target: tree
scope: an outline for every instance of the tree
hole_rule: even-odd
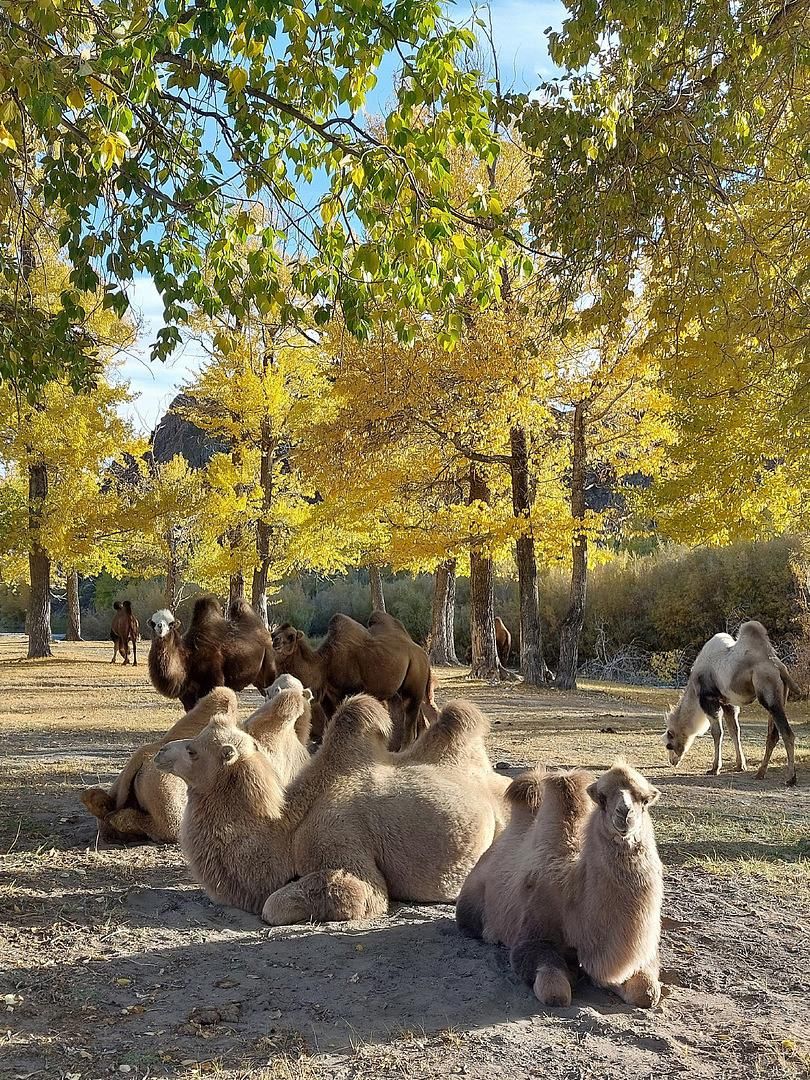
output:
[[[503,230],[510,225],[483,191],[458,200],[451,188],[446,152],[457,144],[488,160],[498,153],[490,129],[491,96],[465,62],[475,37],[446,18],[439,0],[418,0],[393,7],[382,0],[248,1],[237,9],[210,4],[110,3],[80,8],[21,5],[3,8],[0,59],[6,92],[0,114],[0,181],[10,191],[36,158],[42,173],[36,198],[63,210],[60,240],[71,266],[71,286],[92,292],[107,275],[117,280],[107,299],[121,315],[127,308],[124,286],[136,273],[152,275],[164,299],[166,325],[158,335],[154,355],[165,357],[177,342],[192,301],[210,315],[224,309],[238,317],[280,290],[293,244],[307,253],[295,263],[290,321],[313,298],[325,323],[336,304],[353,330],[366,332],[382,295],[392,296],[391,321],[405,304],[423,308],[434,296],[452,297],[460,281],[482,305],[497,292],[497,268],[507,253]],[[401,59],[383,142],[358,120],[384,60]],[[271,204],[278,212],[261,226],[245,289],[238,288],[241,243],[256,228],[244,198]],[[481,221],[480,243],[457,245],[458,224]],[[20,210],[6,197],[0,204],[0,222],[10,222]]]
[[[431,628],[429,638],[429,654],[432,664],[454,666],[459,663],[455,648],[454,626],[455,616],[456,567],[458,560],[450,559],[440,564],[435,571],[434,590],[431,613]]]

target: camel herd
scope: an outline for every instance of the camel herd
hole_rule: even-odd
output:
[[[148,670],[158,691],[181,700],[187,711],[160,739],[136,749],[109,790],[92,787],[80,795],[106,842],[178,842],[192,874],[214,900],[252,912],[273,925],[351,920],[384,915],[391,900],[419,903],[455,903],[460,932],[508,947],[512,968],[545,1006],[569,1005],[578,972],[637,1007],[654,1007],[660,999],[659,947],[663,885],[650,811],[661,793],[621,759],[599,777],[582,770],[526,773],[511,781],[495,772],[486,750],[489,722],[473,703],[456,699],[436,712],[429,661],[396,619],[376,611],[365,628],[343,615],[333,617],[325,642],[316,649],[289,623],[270,633],[244,604],[234,604],[226,619],[214,600],[200,598],[185,636],[169,611],[155,613]],[[669,713],[665,743],[675,765],[699,734],[710,728],[715,738],[714,772],[719,771],[723,716],[732,726],[739,768],[745,767],[738,735],[737,706],[757,699],[771,714],[763,773],[771,753],[771,730],[783,736],[788,754],[788,784],[795,783],[792,732],[783,711],[787,692],[799,690],[772,649],[761,623],[744,623],[736,640],[720,634],[703,648],[677,706]],[[240,722],[235,691],[252,683],[264,691],[265,700],[251,716]]]

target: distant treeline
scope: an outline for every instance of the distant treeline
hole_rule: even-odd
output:
[[[774,643],[787,651],[800,632],[802,601],[808,583],[808,562],[799,537],[782,537],[766,543],[737,543],[724,548],[666,548],[647,556],[620,556],[591,570],[580,656],[582,664],[596,657],[598,646],[614,649],[633,644],[652,653],[683,650],[690,660],[707,638],[720,630],[733,630],[746,618],[757,618],[766,625]],[[270,606],[271,622],[289,621],[314,638],[322,637],[334,612],[343,612],[365,623],[372,609],[367,573],[358,570],[330,579],[307,574],[284,584]],[[83,637],[101,639],[108,637],[113,599],[129,596],[143,627],[151,613],[163,606],[162,580],[117,582],[105,575],[82,582]],[[430,626],[433,579],[430,574],[383,576],[387,609],[404,623],[417,641],[424,642]],[[547,572],[542,579],[541,603],[544,625],[544,651],[552,666],[559,650],[559,629],[567,602],[568,575],[563,570]],[[518,599],[516,581],[501,576],[496,582],[496,610],[513,632],[514,650],[517,657]],[[469,646],[469,581],[458,579],[456,602],[456,650],[463,658]],[[0,629],[21,631],[24,624],[24,597],[0,590]],[[57,633],[64,629],[64,605],[54,602],[54,628]],[[178,616],[187,619],[196,588],[190,585]]]

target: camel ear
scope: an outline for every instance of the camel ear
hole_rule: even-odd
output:
[[[595,781],[586,788],[587,793],[594,803],[603,808],[605,805],[605,800],[603,795],[601,795],[598,789],[598,782]]]
[[[659,800],[661,796],[661,793],[660,789],[651,786],[650,791],[650,795],[646,801],[646,805],[649,806],[655,805]]]
[[[303,639],[304,635],[302,631],[299,629],[296,633],[296,640],[299,641]]]
[[[302,695],[306,701],[311,702],[314,696],[312,691],[309,687],[305,687],[302,693]]]
[[[232,765],[237,761],[239,756],[236,747],[232,744],[224,744],[221,748],[221,753],[223,764],[228,765]]]

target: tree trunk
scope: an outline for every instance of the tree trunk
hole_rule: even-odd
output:
[[[572,435],[571,508],[575,531],[572,543],[572,571],[568,608],[561,627],[559,663],[555,683],[559,689],[576,689],[576,679],[579,642],[584,620],[587,585],[587,540],[582,530],[585,513],[586,446],[585,441],[585,403],[579,402],[574,409]]]
[[[543,655],[536,554],[533,536],[529,533],[519,537],[516,542],[520,612],[520,670],[526,683],[540,686],[546,682],[549,674]],[[526,432],[521,426],[515,426],[510,431],[511,453],[511,478],[513,511],[516,518],[529,518],[533,502],[530,481],[528,450]]]
[[[375,564],[370,564],[368,568],[371,596],[372,611],[386,611],[380,567]]]
[[[260,482],[263,493],[262,506],[262,515],[256,526],[256,545],[258,564],[254,569],[252,582],[251,603],[254,610],[267,627],[268,624],[267,589],[270,567],[270,547],[272,530],[267,518],[272,507],[273,497],[273,468],[275,445],[273,438],[270,417],[263,417],[261,431]]]
[[[435,575],[429,655],[432,664],[447,666],[459,665],[455,650],[454,633],[456,566],[456,560],[450,560],[438,566]]]
[[[48,492],[48,473],[46,463],[29,464],[29,496],[28,500],[30,592],[28,626],[29,641],[27,658],[51,657],[51,606],[50,583],[50,557],[41,542],[44,507]]]
[[[494,571],[492,557],[474,548],[470,551],[470,583],[472,668],[471,673],[474,677],[488,680],[500,677],[500,668],[495,637],[494,588]],[[489,505],[490,493],[486,483],[479,473],[476,464],[470,466],[470,503],[480,501]]]
[[[176,528],[172,527],[167,536],[168,553],[166,569],[166,580],[164,594],[165,605],[171,612],[176,612],[180,599],[181,577],[181,570],[178,552],[178,542],[179,538]]]
[[[66,581],[67,616],[66,641],[81,641],[81,618],[79,598],[79,580],[77,571],[73,570],[67,574]]]
[[[236,600],[244,600],[246,595],[244,574],[241,570],[236,573],[230,575],[229,586],[229,608]]]

